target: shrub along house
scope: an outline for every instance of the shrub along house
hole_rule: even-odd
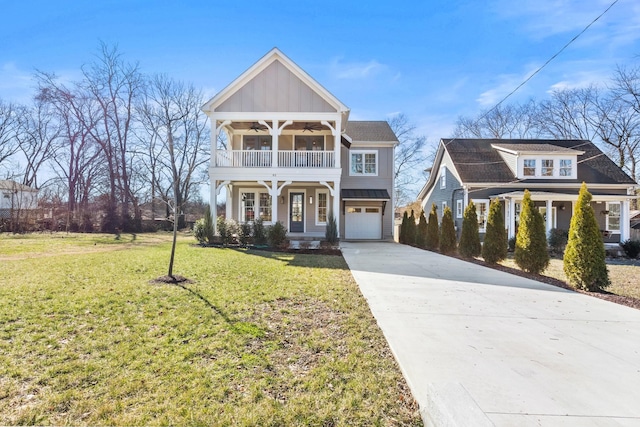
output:
[[[461,230],[463,211],[471,200],[476,206],[481,237],[485,230],[490,200],[496,198],[502,201],[506,227],[510,238],[516,235],[521,203],[525,188],[529,190],[533,201],[545,219],[547,234],[554,228],[568,230],[574,207],[582,181],[586,183],[589,191],[593,196],[592,207],[606,243],[618,243],[630,238],[630,201],[635,198],[636,182],[591,142],[583,140],[520,140],[498,139],[441,139],[429,179],[418,195],[422,205],[427,211],[435,202],[440,216],[444,206],[451,206],[457,230]]]
[[[224,189],[226,200],[226,217],[245,223],[261,218],[267,226],[281,220],[292,238],[320,238],[324,236],[329,212],[334,212],[340,237],[350,239],[387,239],[392,237],[392,209],[394,154],[397,138],[386,121],[349,121],[349,109],[275,47],[202,107],[212,123],[210,173],[212,216],[217,217],[216,202]],[[225,149],[218,149],[217,140],[221,132],[226,133],[227,144]]]

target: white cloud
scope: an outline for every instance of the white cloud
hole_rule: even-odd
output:
[[[387,71],[388,67],[386,65],[382,64],[375,60],[371,60],[367,62],[361,62],[345,63],[341,62],[341,58],[336,58],[331,62],[330,71],[333,76],[338,79],[362,79],[372,77],[381,73]],[[399,78],[398,73],[394,78]]]
[[[482,107],[492,107],[513,91],[528,78],[533,74],[538,67],[529,65],[529,71],[523,74],[505,74],[501,75],[496,78],[497,82],[493,88],[486,90],[480,94],[476,100]],[[524,87],[519,89],[518,94],[521,95],[525,92],[526,84]]]

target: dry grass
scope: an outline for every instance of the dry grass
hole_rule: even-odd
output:
[[[193,281],[173,284],[154,284],[149,281],[166,274],[170,235],[124,235],[117,241],[110,235],[60,235],[0,236],[1,269],[0,284],[0,425],[328,425],[422,425],[417,407],[385,341],[342,257],[334,256],[278,253],[196,247],[191,237],[180,238],[174,271]]]

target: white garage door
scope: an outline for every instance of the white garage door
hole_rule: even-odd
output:
[[[381,207],[347,207],[345,214],[345,239],[381,239],[382,234],[381,229],[382,224],[381,217]]]

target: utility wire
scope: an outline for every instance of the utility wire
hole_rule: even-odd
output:
[[[541,66],[528,77],[513,90],[495,105],[476,120],[477,123],[483,119],[502,104],[543,69],[553,60],[558,56],[569,46],[574,42],[615,5],[620,1],[618,0],[614,0],[603,12],[594,19],[579,33],[575,36]]]

